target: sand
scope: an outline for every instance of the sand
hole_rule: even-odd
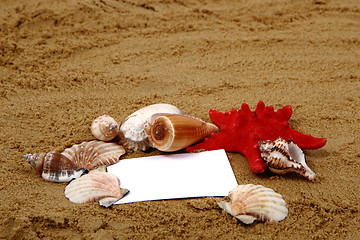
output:
[[[359,120],[360,96],[360,2],[355,0],[342,1],[338,0],[273,1],[261,0],[230,1],[154,0],[150,1],[82,0],[66,1],[24,0],[10,1],[0,0],[0,138],[0,165],[1,239],[235,239],[360,239],[360,169]],[[113,206],[109,209],[100,207],[98,203],[74,204],[64,197],[65,183],[50,183],[38,176],[22,158],[24,154],[62,150],[75,144],[94,139],[89,129],[92,121],[98,116],[107,113],[120,122],[137,109],[147,105],[161,102],[175,105],[190,115],[211,121],[208,112],[212,107],[224,113],[247,102],[253,111],[260,100],[277,109],[287,105],[292,105],[293,114],[289,122],[291,127],[304,133],[327,138],[327,144],[321,149],[305,150],[308,166],[317,173],[319,181],[313,183],[296,174],[278,176],[268,172],[256,175],[250,171],[246,158],[239,153],[228,153],[228,157],[239,184],[260,184],[273,189],[284,197],[289,209],[287,219],[277,223],[257,223],[246,227],[216,205],[223,198],[215,197],[144,202]],[[158,155],[157,149],[146,152],[128,152],[124,158]]]

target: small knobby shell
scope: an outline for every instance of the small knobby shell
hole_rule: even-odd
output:
[[[316,181],[316,174],[308,167],[306,163],[305,156],[302,150],[290,139],[287,141],[280,137],[274,141],[266,140],[268,141],[259,141],[259,148],[261,153],[261,157],[266,163],[270,171],[279,174],[284,174],[288,172],[294,172],[299,174],[303,176],[312,181]]]
[[[140,109],[133,113],[124,120],[120,127],[120,132],[118,136],[119,138],[119,143],[125,147],[132,150],[137,151],[139,150],[146,151],[151,145],[147,137],[148,137],[146,131],[146,126],[150,120],[151,116],[158,113],[163,113],[184,114],[180,109],[170,104],[165,104],[159,103],[161,104],[155,104],[144,107]]]
[[[228,213],[241,221],[246,224],[250,224],[257,220],[265,222],[266,221],[281,221],[287,217],[288,211],[286,203],[280,194],[276,193],[272,189],[259,185],[248,184],[246,185],[239,185],[231,190],[228,195],[231,200],[230,202],[222,201],[217,204]]]
[[[104,172],[91,172],[88,174],[84,175],[77,179],[76,179],[69,183],[65,189],[65,195],[71,202],[78,203],[85,203],[99,201],[100,206],[109,207],[129,192],[129,190],[120,188],[120,180],[114,175],[110,173]]]
[[[152,116],[152,117],[147,127],[148,138],[152,146],[162,151],[169,152],[176,151],[187,147],[203,139],[208,136],[212,133],[219,131],[219,128],[215,125],[211,123],[207,123],[200,119],[193,117],[185,115],[173,114],[156,114]]]
[[[101,165],[106,165],[106,166],[114,164],[120,160],[120,156],[125,153],[125,149],[120,145],[116,143],[110,142],[105,142],[95,140],[88,142],[84,142],[80,144],[74,145],[70,148],[66,149],[61,153],[75,163],[78,166],[90,170],[95,167]]]
[[[104,115],[97,118],[92,122],[91,127],[91,131],[95,138],[102,141],[109,141],[115,138],[119,133],[119,126],[115,119],[107,115]]]
[[[51,153],[29,154],[22,156],[26,161],[30,163],[33,168],[46,180],[54,182],[68,182],[73,179],[80,177],[83,173],[89,171],[86,169],[78,166],[73,162],[65,156],[60,153],[56,152],[49,152]]]

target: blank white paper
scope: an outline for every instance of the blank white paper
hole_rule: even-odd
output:
[[[156,156],[128,159],[124,159],[113,165],[107,167],[108,172],[116,175],[120,180],[121,184],[121,188],[126,188],[131,192],[114,204],[128,203],[142,201],[170,199],[199,197],[212,196],[227,196],[229,191],[234,187],[238,185],[225,151],[223,149],[196,153],[167,154]]]

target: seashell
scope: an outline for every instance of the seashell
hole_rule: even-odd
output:
[[[261,157],[266,163],[270,171],[279,174],[284,174],[288,172],[294,172],[299,174],[303,176],[312,181],[316,181],[316,174],[308,167],[306,163],[305,156],[302,150],[290,139],[287,141],[280,137],[274,141],[266,140],[268,141],[259,141],[259,148],[261,153]]]
[[[149,124],[147,126],[147,130],[148,138],[152,146],[162,151],[170,152],[179,150],[187,147],[203,139],[211,134],[211,133],[219,131],[219,128],[215,125],[211,123],[207,123],[197,118],[185,115],[173,114],[155,114],[150,120]]]
[[[91,131],[94,136],[99,140],[104,141],[109,141],[113,139],[118,135],[119,131],[119,126],[117,122],[111,117],[107,115],[104,115],[97,118],[92,122],[91,127]]]
[[[151,116],[158,113],[184,114],[181,110],[174,106],[169,104],[153,104],[140,109],[133,113],[125,119],[125,121],[121,124],[120,131],[119,136],[118,134],[120,144],[129,149],[146,151],[151,145],[147,137],[146,126],[150,120]]]
[[[65,156],[60,153],[56,152],[49,152],[51,153],[30,154],[22,156],[26,161],[30,163],[33,168],[36,169],[39,174],[46,180],[54,182],[68,182],[73,179],[80,177],[83,173],[88,171],[87,169],[76,166],[72,161]]]
[[[80,144],[74,145],[70,148],[66,149],[61,153],[72,161],[73,161],[76,166],[90,170],[95,167],[101,165],[106,165],[106,166],[114,164],[120,160],[120,156],[125,153],[125,149],[120,145],[116,143],[110,142],[105,142],[95,140],[88,142],[84,142]]]
[[[81,177],[70,182],[65,189],[65,195],[71,202],[78,203],[85,203],[99,201],[100,205],[105,207],[109,207],[129,192],[130,191],[126,189],[120,188],[120,180],[114,175],[110,173],[104,172],[91,172],[91,173],[84,175]]]
[[[230,202],[224,201],[219,202],[218,205],[228,213],[241,221],[246,224],[252,224],[255,220],[266,221],[279,221],[284,220],[288,213],[288,210],[285,202],[281,195],[275,192],[271,189],[260,185],[246,184],[248,185],[239,185],[231,190],[228,195],[231,200]]]

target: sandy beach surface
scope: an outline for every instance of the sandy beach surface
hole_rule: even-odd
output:
[[[0,213],[0,239],[331,239],[360,239],[360,134],[360,2],[356,0],[316,0],[294,1],[272,0],[213,1],[173,0],[73,0],[18,0],[10,1],[0,0]],[[321,149],[305,150],[308,165],[319,177],[316,183],[295,174],[279,176],[269,172],[258,174],[252,173],[245,157],[239,153],[226,153],[239,184],[259,184],[273,189],[284,197],[290,212],[286,219],[276,223],[257,223],[247,226],[241,223],[218,207],[217,203],[224,198],[215,197],[141,202],[103,208],[97,203],[77,204],[70,202],[64,195],[65,183],[52,183],[41,178],[21,156],[25,154],[62,150],[75,144],[94,139],[90,131],[90,124],[97,116],[108,114],[120,122],[137,109],[155,103],[170,103],[182,109],[185,113],[210,122],[209,110],[213,108],[224,113],[247,103],[253,111],[259,101],[278,109],[287,105],[292,105],[293,114],[289,122],[291,127],[312,136],[327,138],[327,144]],[[144,152],[128,152],[123,158],[159,155],[159,150]]]

